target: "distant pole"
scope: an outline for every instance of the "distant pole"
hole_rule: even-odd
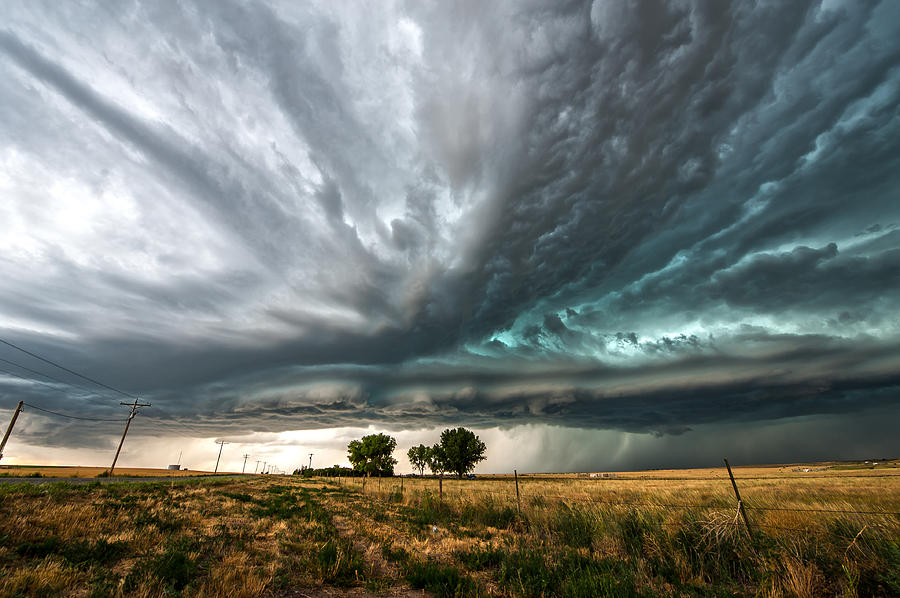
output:
[[[726,457],[724,461],[729,475],[738,504],[738,508],[744,522],[749,535],[752,537],[752,533],[748,518],[741,499],[738,488],[737,486],[729,464]]]
[[[267,462],[263,462],[263,466],[262,473],[265,474],[266,472],[266,468]]]
[[[242,474],[246,472],[245,471],[247,460],[248,459],[250,455],[249,454],[245,454],[243,455],[244,461],[242,469]]]
[[[308,469],[311,469],[311,464],[313,455],[311,452],[309,455],[309,464]]]
[[[219,463],[220,458],[225,444],[229,444],[225,441],[223,440],[218,440],[214,442],[220,445],[220,449],[218,455],[214,473],[217,473],[217,470]]]
[[[254,474],[258,473],[259,464],[262,462],[258,460],[255,463],[255,465]]]
[[[15,424],[19,414],[21,412],[24,402],[20,400],[13,414],[10,422],[2,440],[0,443],[0,459],[2,459],[4,449],[8,439]]]
[[[120,405],[130,406],[131,410],[126,422],[126,426],[119,444],[109,471],[109,477],[113,476],[114,469],[130,425],[130,423],[135,416],[140,407],[148,407],[152,405],[148,403],[144,404],[139,403],[137,397],[133,403],[120,402]]]
[[[514,475],[516,491],[517,501],[517,508],[520,513],[521,510],[520,495],[519,491],[519,487],[517,475],[517,470],[514,469]]]

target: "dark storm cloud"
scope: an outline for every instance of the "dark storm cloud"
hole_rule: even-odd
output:
[[[896,29],[900,8],[892,1],[763,3],[690,1],[598,2],[418,3],[368,7],[334,4],[199,2],[168,6],[139,2],[66,6],[14,3],[0,32],[0,192],[13,200],[0,205],[0,336],[155,402],[144,420],[161,431],[178,424],[194,435],[246,428],[275,431],[377,423],[389,427],[464,424],[507,427],[527,422],[674,434],[699,426],[898,407],[900,244],[900,48]],[[20,395],[61,410],[79,408],[102,417],[119,398],[105,391],[23,384],[15,378],[4,381],[5,401]],[[52,441],[64,444],[74,429],[65,428]],[[91,425],[98,443],[107,428]],[[0,358],[22,358],[6,347]]]

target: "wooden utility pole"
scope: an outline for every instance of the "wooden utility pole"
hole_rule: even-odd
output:
[[[752,537],[752,533],[748,518],[740,496],[739,491],[737,486],[729,464],[726,457],[724,460],[736,497],[739,511],[742,517],[749,535]]]
[[[222,440],[218,440],[214,442],[220,445],[220,449],[218,455],[214,473],[217,473],[217,470],[222,452],[222,450],[225,444],[229,444],[226,441]]]
[[[22,409],[24,402],[20,400],[14,412],[8,427],[3,437],[2,442],[0,442],[0,459],[2,459],[4,449],[18,416]]]
[[[309,464],[308,469],[311,469],[311,464],[313,455],[311,452],[309,455]]]
[[[120,405],[129,406],[131,410],[126,422],[126,426],[119,444],[109,471],[109,477],[113,476],[115,466],[122,447],[130,425],[131,420],[134,418],[140,407],[148,407],[152,405],[148,403],[143,404],[139,403],[139,399],[135,398],[133,403],[120,402]]]
[[[247,460],[248,459],[250,455],[248,454],[243,454],[244,462],[242,469],[242,474],[245,473],[246,466]]]

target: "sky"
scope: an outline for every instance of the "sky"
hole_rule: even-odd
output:
[[[0,343],[0,418],[5,422],[20,399],[28,403],[5,450],[3,462],[106,464],[113,455],[133,396],[149,403],[134,419],[119,464],[138,466],[214,467],[219,440],[225,440],[222,469],[276,463],[282,469],[345,464],[348,440],[379,431],[398,438],[398,471],[410,471],[406,448],[436,442],[444,428],[462,426],[475,430],[489,448],[479,471],[591,471],[749,463],[900,456],[900,36],[900,4],[893,0],[748,1],[280,2],[43,2],[5,2],[0,42],[0,338],[72,372]],[[31,406],[88,419],[67,419]]]

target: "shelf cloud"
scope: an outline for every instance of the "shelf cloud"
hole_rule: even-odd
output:
[[[0,38],[0,338],[153,403],[140,417],[148,434],[193,437],[331,430],[369,426],[399,432],[465,425],[513,439],[517,434],[602,433],[647,435],[662,454],[708,430],[714,435],[743,422],[762,440],[771,426],[841,416],[848,432],[834,450],[898,450],[897,439],[861,440],[875,412],[900,414],[900,39],[900,4],[885,0],[766,3],[683,0],[632,2],[392,2],[372,4],[224,2],[9,3]],[[18,400],[85,417],[123,418],[122,397],[4,345],[0,356],[0,408],[12,409]],[[105,448],[116,434],[107,423],[68,424],[45,418],[23,426],[19,440],[33,446]],[[793,444],[782,452],[768,444],[746,458],[790,460]],[[653,455],[624,452],[604,465],[647,464]],[[576,467],[575,461],[544,456],[560,467]]]

